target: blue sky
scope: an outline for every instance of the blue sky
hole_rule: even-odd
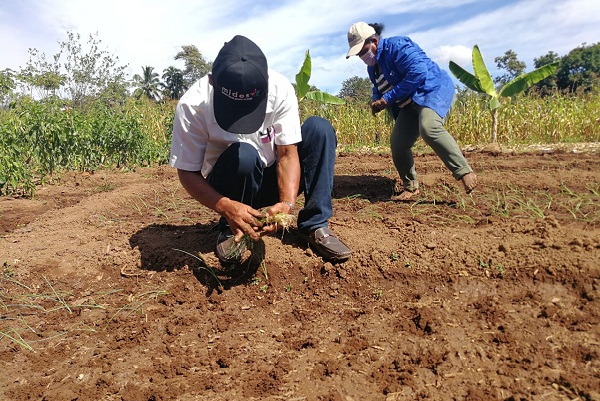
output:
[[[493,76],[497,73],[493,59],[511,48],[527,66],[527,71],[533,70],[533,59],[553,51],[562,56],[583,43],[590,44],[600,42],[600,0],[391,0],[375,3],[371,0],[293,0],[283,1],[251,0],[221,0],[217,2],[202,0],[107,0],[92,2],[81,0],[0,0],[0,70],[7,68],[17,70],[26,65],[29,48],[34,48],[50,57],[59,52],[58,41],[67,41],[67,30],[81,35],[81,42],[86,44],[88,35],[98,33],[102,49],[119,58],[119,65],[129,65],[128,74],[141,73],[142,66],[152,65],[159,74],[170,65],[183,69],[183,63],[172,59],[183,45],[196,45],[207,60],[213,60],[223,43],[237,34],[245,35],[257,43],[265,53],[271,66],[292,80],[302,64],[306,50],[310,50],[313,69],[310,83],[322,90],[337,94],[344,80],[356,75],[366,77],[365,65],[356,57],[345,59],[347,48],[346,33],[351,24],[358,21],[385,23],[383,36],[408,35],[423,48],[428,55],[446,69],[450,59],[470,70],[472,46],[477,43]]]

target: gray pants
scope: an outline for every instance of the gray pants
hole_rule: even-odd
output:
[[[419,136],[428,144],[451,172],[457,181],[472,171],[456,142],[444,127],[445,118],[441,118],[434,110],[413,103],[404,108],[399,109],[395,124],[392,130],[390,142],[393,161],[402,181],[404,189],[413,192],[419,187],[412,149]]]

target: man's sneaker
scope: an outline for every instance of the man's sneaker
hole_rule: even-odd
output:
[[[230,229],[228,228],[224,231],[220,232],[217,241],[216,250],[216,254],[221,263],[226,264],[233,264],[240,263],[244,254],[247,249],[246,243],[243,239],[239,242],[235,242],[234,237]]]
[[[344,244],[337,237],[328,227],[322,227],[301,235],[320,256],[327,261],[336,262],[344,261],[350,258],[352,251]]]

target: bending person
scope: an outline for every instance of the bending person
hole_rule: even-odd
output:
[[[373,86],[373,99],[371,106],[373,115],[388,108],[395,119],[390,142],[393,161],[402,182],[402,189],[398,190],[394,200],[408,200],[419,193],[419,184],[414,161],[412,149],[419,136],[431,147],[457,180],[462,180],[466,193],[470,193],[478,184],[477,176],[470,167],[453,137],[445,129],[444,124],[453,102],[455,89],[452,81],[448,74],[426,55],[422,49],[408,37],[402,36],[382,38],[383,25],[358,22],[351,26],[348,33],[349,48],[346,58],[357,55],[367,66],[367,71]]]

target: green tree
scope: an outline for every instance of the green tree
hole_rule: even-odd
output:
[[[163,72],[162,78],[163,82],[163,92],[165,96],[174,99],[180,99],[183,94],[187,88],[185,84],[183,71],[173,66],[171,66],[166,69]]]
[[[212,70],[212,62],[205,60],[198,48],[194,45],[183,45],[181,51],[176,54],[175,60],[183,60],[185,65],[183,72],[185,86],[188,87]]]
[[[526,68],[526,64],[518,59],[517,54],[513,50],[509,49],[503,56],[497,57],[494,60],[498,69],[504,70],[507,72],[502,75],[494,78],[494,83],[500,87],[505,85],[512,80],[523,73]]]
[[[584,44],[574,49],[567,55],[562,58],[560,67],[557,73],[557,85],[559,89],[568,89],[574,91],[580,89],[586,91],[598,86],[600,82],[600,42],[595,44],[587,46]]]
[[[457,79],[470,89],[487,95],[489,99],[489,106],[492,118],[491,144],[497,144],[497,119],[498,109],[500,105],[499,97],[510,97],[523,92],[529,87],[545,78],[553,73],[558,66],[558,62],[546,65],[533,71],[526,73],[516,77],[497,91],[477,45],[474,45],[472,53],[472,62],[474,74],[467,71],[451,60],[449,64],[450,71],[455,75]]]
[[[21,81],[27,84],[31,89],[35,88],[37,92],[38,97],[45,98],[50,96],[57,97],[61,87],[66,81],[66,77],[58,73],[48,71],[37,73],[31,69],[25,68],[21,73],[19,77]]]
[[[81,36],[73,32],[67,31],[68,41],[59,43],[61,51],[55,58],[57,63],[64,52],[66,60],[62,64],[66,73],[66,79],[65,88],[70,98],[75,106],[80,105],[88,101],[92,101],[101,97],[106,97],[107,93],[123,93],[115,88],[127,88],[125,73],[127,66],[120,66],[118,57],[110,55],[108,51],[99,49],[102,41],[98,38],[98,34],[90,35],[85,47],[81,43]],[[123,99],[114,99],[120,101]]]
[[[51,96],[58,97],[61,87],[66,83],[66,76],[61,73],[61,65],[57,62],[59,57],[54,56],[54,61],[47,61],[45,53],[41,53],[36,49],[31,48],[28,50],[29,58],[25,68],[22,68],[18,75],[18,79],[28,93],[33,97],[35,91],[35,96],[42,99]]]
[[[356,76],[347,79],[342,82],[342,87],[338,95],[340,98],[349,99],[360,102],[369,102],[372,98],[372,84],[369,78],[364,78]]]
[[[152,100],[156,101],[160,100],[160,93],[159,88],[160,84],[159,73],[153,72],[154,68],[150,66],[142,67],[143,72],[141,76],[138,74],[133,75],[133,85],[136,89],[134,91],[134,96],[139,99],[140,97],[144,96]]]
[[[96,34],[90,36],[86,46],[82,46],[80,35],[67,30],[68,41],[59,42],[60,50],[49,61],[44,53],[40,53],[36,48],[29,49],[30,58],[25,68],[21,69],[18,75],[19,81],[29,88],[30,92],[36,89],[40,97],[45,97],[50,95],[70,99],[75,106],[103,97],[109,94],[122,96],[127,85],[127,81],[124,72],[127,66],[118,66],[118,58],[111,56],[106,50],[100,50],[101,41]]]
[[[15,74],[13,70],[7,68],[1,71],[0,72],[0,106],[6,105],[10,100],[16,87]]]

